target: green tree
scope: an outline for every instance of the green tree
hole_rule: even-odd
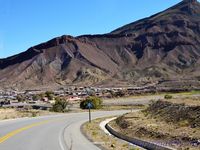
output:
[[[50,100],[53,100],[53,95],[55,94],[51,91],[46,91],[45,93],[46,97]]]
[[[17,95],[16,100],[17,98],[18,102],[23,102],[27,99],[25,97],[21,95]]]
[[[40,93],[39,95],[41,100],[42,99],[44,98],[46,94],[44,93]]]
[[[41,96],[37,94],[36,94],[32,96],[32,98],[34,101],[41,100]]]
[[[89,109],[87,107],[88,103],[92,103],[92,109],[98,109],[102,108],[102,101],[99,97],[91,96],[87,98],[85,99],[87,100],[85,100],[80,103],[80,108],[85,109]]]
[[[67,108],[68,103],[65,99],[57,98],[56,97],[55,103],[52,108],[51,110],[55,112],[66,112],[67,111],[66,106]]]

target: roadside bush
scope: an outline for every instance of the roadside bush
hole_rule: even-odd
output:
[[[168,95],[168,94],[163,97],[166,99],[172,99],[173,98],[172,95]]]
[[[25,102],[26,100],[26,98],[22,95],[17,95],[16,99],[20,102]]]
[[[186,127],[190,125],[190,122],[187,120],[182,120],[178,122],[179,126],[182,127]]]
[[[110,92],[111,96],[114,97],[122,97],[126,96],[127,92],[126,90],[121,90],[117,92],[111,91]]]
[[[34,101],[41,100],[41,99],[40,95],[36,94],[37,95],[33,95],[32,98]]]
[[[80,103],[80,108],[85,109],[89,109],[87,107],[88,103],[90,103],[91,101],[92,107],[91,109],[98,109],[102,108],[102,100],[98,97],[92,96],[87,98],[85,99],[87,100],[85,100]]]
[[[37,112],[31,112],[32,117],[36,117],[37,116]]]
[[[40,99],[42,99],[47,95],[44,93],[40,93],[39,95]]]
[[[68,102],[66,100],[58,98],[56,98],[56,101],[51,110],[51,111],[58,112],[66,112],[67,111],[66,106],[67,108]]]

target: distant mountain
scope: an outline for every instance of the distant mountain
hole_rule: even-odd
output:
[[[49,41],[30,48],[26,51],[17,55],[4,59],[0,59],[0,83],[1,87],[10,87],[27,88],[44,86],[47,87],[53,87],[63,85],[82,85],[80,86],[93,85],[122,86],[133,85],[144,85],[148,83],[152,83],[164,80],[181,80],[188,79],[200,81],[200,3],[196,0],[184,0],[173,7],[147,18],[129,24],[115,30],[110,33],[101,35],[86,35],[75,37],[65,35],[60,37],[55,38]]]

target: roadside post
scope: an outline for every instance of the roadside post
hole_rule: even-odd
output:
[[[89,121],[91,124],[91,109],[93,106],[91,102],[90,101],[87,105],[87,107],[89,110]]]

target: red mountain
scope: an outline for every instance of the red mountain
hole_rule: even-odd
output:
[[[200,75],[200,3],[195,0],[185,0],[164,11],[147,18],[140,20],[124,26],[110,33],[101,35],[86,35],[75,37],[65,35],[60,37],[55,38],[49,41],[30,48],[26,51],[17,55],[4,59],[0,59],[0,84],[3,88],[8,87],[29,88],[37,86],[51,87],[63,85],[113,85],[117,86],[136,85],[142,85],[159,81],[168,80],[193,80],[199,83]]]

